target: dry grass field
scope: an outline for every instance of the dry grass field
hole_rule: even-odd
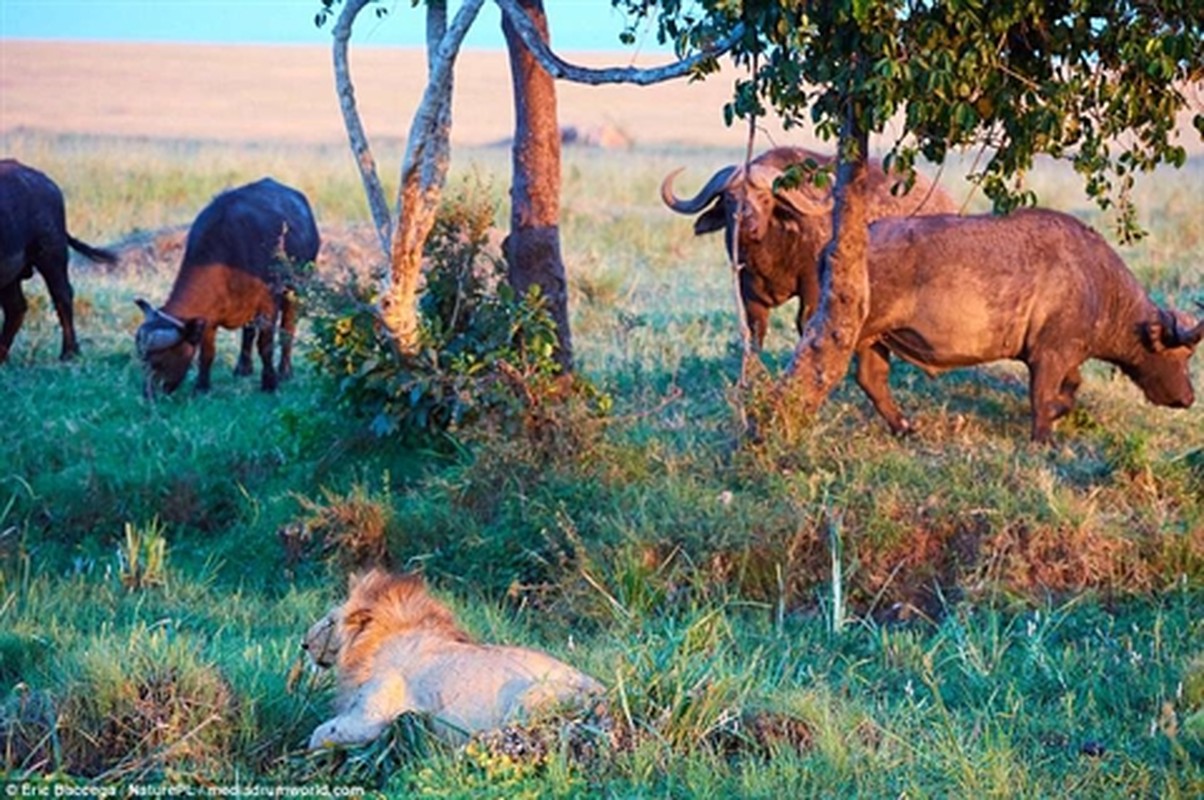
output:
[[[40,132],[224,141],[342,143],[345,134],[334,91],[330,49],[323,47],[24,41],[12,40],[0,45],[0,134],[26,128]],[[583,130],[607,126],[624,132],[635,145],[744,146],[746,130],[723,125],[722,110],[738,74],[730,68],[701,82],[675,81],[648,87],[558,84],[560,123]],[[352,47],[352,68],[358,103],[370,135],[382,139],[403,139],[425,84],[425,53],[420,49]],[[503,141],[513,132],[508,60],[503,50],[467,50],[457,63],[453,142],[460,145],[483,145]],[[586,66],[654,66],[659,58],[619,53],[564,54],[568,60]],[[771,119],[760,128],[761,143],[816,144],[812,136],[796,131],[787,133]],[[1191,92],[1194,110],[1182,114],[1183,144],[1192,155],[1204,152],[1204,144],[1191,133],[1190,117],[1204,107],[1198,88]]]
[[[344,131],[335,95],[329,48],[306,46],[254,46],[6,41],[0,49],[0,133],[24,128],[47,132],[214,140],[325,143],[344,141]],[[677,81],[652,87],[559,85],[558,100],[561,123],[584,129],[608,124],[623,131],[637,144],[742,145],[745,133],[723,125],[722,106],[730,94],[734,72],[696,83]],[[419,49],[352,48],[352,68],[358,100],[369,134],[379,138],[404,138],[425,83],[425,53]],[[506,52],[477,50],[463,53],[457,65],[453,143],[478,146],[506,139],[512,132],[513,113]],[[574,62],[594,66],[627,65],[630,55],[569,55]],[[783,132],[771,126],[766,132],[780,140]],[[637,65],[649,66],[657,62],[644,57]]]

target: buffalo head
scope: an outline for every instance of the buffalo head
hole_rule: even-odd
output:
[[[1196,347],[1204,336],[1204,321],[1198,322],[1184,313],[1159,309],[1157,319],[1143,324],[1141,334],[1144,351],[1141,357],[1125,368],[1126,374],[1142,389],[1148,400],[1154,404],[1176,408],[1189,408],[1195,400],[1190,378],[1189,361]]]
[[[205,323],[203,319],[181,320],[161,310],[155,308],[142,298],[135,300],[144,313],[145,319],[136,334],[136,350],[143,363],[146,374],[144,391],[147,396],[152,396],[156,386],[161,386],[166,393],[171,393],[180,385],[186,376],[204,333]]]
[[[666,175],[661,185],[661,197],[666,206],[681,214],[701,213],[693,225],[696,236],[724,229],[730,249],[734,232],[733,227],[738,214],[741,245],[758,243],[764,240],[773,220],[816,224],[827,228],[832,207],[832,197],[829,189],[816,186],[807,176],[793,186],[780,185],[779,179],[783,178],[790,164],[822,157],[802,151],[791,151],[788,158],[779,151],[772,151],[745,168],[732,165],[717,171],[693,198],[678,198],[673,191],[673,181],[682,169],[675,170]],[[766,158],[772,154],[779,158]]]

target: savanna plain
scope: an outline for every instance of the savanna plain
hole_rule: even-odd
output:
[[[337,402],[330,380],[307,363],[314,332],[302,324],[295,377],[273,395],[232,374],[237,337],[222,332],[212,392],[145,399],[133,346],[138,297],[163,302],[180,254],[161,246],[219,190],[269,174],[309,195],[326,243],[314,280],[370,268],[376,260],[357,174],[340,144],[201,141],[7,131],[0,150],[48,173],[63,186],[73,235],[127,254],[116,269],[73,263],[82,358],[58,362],[58,328],[39,278],[26,284],[33,306],[0,378],[0,769],[12,786],[311,786],[434,797],[1197,797],[1204,794],[1204,411],[1156,409],[1107,365],[1089,364],[1076,411],[1057,426],[1051,447],[1030,445],[1026,374],[1002,364],[932,378],[896,365],[892,388],[920,431],[894,439],[850,379],[806,426],[752,440],[742,431],[741,354],[731,276],[718,237],[698,237],[658,200],[659,178],[681,164],[693,186],[740,152],[712,147],[639,143],[627,150],[565,149],[562,234],[579,371],[611,398],[606,414],[557,417],[539,440],[476,429],[450,446],[417,448],[380,436]],[[298,668],[300,635],[346,592],[346,576],[365,552],[386,555],[395,568],[419,569],[477,638],[543,648],[604,682],[610,720],[566,717],[453,750],[404,718],[375,745],[343,752],[306,753],[308,734],[331,713],[332,681]],[[1204,165],[1198,156],[1136,186],[1147,238],[1119,251],[1156,300],[1190,310],[1204,288]],[[507,218],[508,150],[458,146],[448,189],[487,196],[500,226]],[[1028,179],[1046,205],[1079,214],[1110,235],[1109,220],[1086,202],[1072,173],[1043,164]],[[790,310],[778,311],[762,358],[771,374],[784,370],[794,344]],[[389,178],[402,153],[388,141],[377,154]],[[942,182],[959,196],[964,165],[949,166]],[[1192,365],[1197,390],[1204,386],[1204,357]]]

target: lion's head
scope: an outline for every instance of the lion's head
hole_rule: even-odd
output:
[[[334,608],[309,628],[301,645],[316,666],[324,669],[338,665],[341,683],[358,685],[370,677],[372,658],[388,638],[419,630],[433,632],[451,641],[471,642],[471,638],[457,624],[451,611],[428,593],[423,579],[416,574],[394,575],[379,569],[374,569],[364,574],[350,576],[348,598],[344,603]]]
[[[338,608],[332,610],[310,627],[303,638],[301,646],[315,666],[324,669],[332,667],[337,663],[338,654],[341,643],[338,633]]]

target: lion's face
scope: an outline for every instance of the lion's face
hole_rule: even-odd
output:
[[[342,642],[340,627],[341,608],[335,608],[310,627],[303,639],[301,646],[315,665],[323,669],[333,667],[337,662]]]
[[[381,570],[372,570],[365,574],[350,576],[348,599],[311,626],[303,638],[302,648],[318,668],[338,667],[341,681],[355,686],[370,677],[374,655],[391,638],[418,630],[436,633],[450,641],[471,641],[455,622],[450,610],[429,595],[421,578],[414,575],[392,575]]]

